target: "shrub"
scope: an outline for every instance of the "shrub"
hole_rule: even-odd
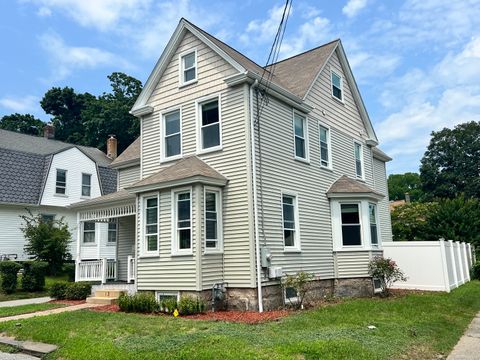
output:
[[[169,297],[167,298],[166,298],[160,302],[160,311],[171,314],[171,312],[172,314],[176,308],[177,310],[178,305],[176,297]]]
[[[92,286],[90,283],[86,282],[75,282],[71,283],[68,283],[68,284],[65,291],[65,299],[72,300],[82,300],[86,299],[90,294],[91,296],[91,290]]]
[[[73,282],[75,281],[75,264],[73,263],[66,263],[65,265],[64,263],[62,270],[65,275],[66,273],[68,277],[68,281]]]
[[[43,291],[45,284],[45,274],[48,267],[48,263],[44,262],[36,261],[24,261],[23,264],[23,273],[21,282],[23,290],[28,292]]]
[[[390,296],[389,289],[394,282],[399,281],[406,281],[407,279],[404,274],[399,268],[396,263],[396,262],[389,258],[385,258],[381,256],[378,256],[371,260],[368,266],[369,270],[369,274],[380,282],[381,291],[381,295],[385,297]]]
[[[471,271],[471,278],[473,279],[480,280],[480,261],[478,261],[474,264],[473,265]]]
[[[17,275],[22,266],[15,262],[11,261],[2,261],[0,264],[0,272],[2,279],[1,287],[3,292],[7,294],[14,293],[17,288]]]
[[[52,285],[49,290],[49,295],[53,298],[58,300],[62,300],[65,299],[66,293],[66,291],[69,285],[69,283],[65,282],[57,282],[53,284]]]
[[[178,310],[181,316],[182,315],[188,315],[200,313],[205,312],[206,306],[206,304],[204,300],[198,297],[186,296],[182,296],[179,301],[178,304]]]
[[[148,313],[152,313],[158,311],[159,305],[155,298],[154,294],[148,293],[138,293],[134,295],[123,294],[119,297],[118,304],[121,310],[125,312]]]
[[[286,275],[282,280],[282,287],[285,292],[287,288],[291,288],[295,289],[297,301],[294,303],[288,298],[289,303],[298,309],[302,308],[307,294],[310,289],[311,282],[314,278],[314,274],[301,271],[296,274],[292,275]]]

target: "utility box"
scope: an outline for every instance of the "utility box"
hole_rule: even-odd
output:
[[[283,275],[283,271],[282,267],[276,266],[271,266],[273,267],[269,267],[269,277],[270,279],[274,279],[281,278]]]
[[[262,268],[266,268],[270,267],[271,263],[272,255],[270,249],[269,249],[265,247],[261,247],[260,251],[261,265]]]

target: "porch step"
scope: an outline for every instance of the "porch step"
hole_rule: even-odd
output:
[[[121,294],[125,292],[124,290],[108,289],[104,289],[106,290],[96,290],[95,292],[95,296],[91,297],[88,297],[86,300],[87,303],[96,304],[102,304],[107,305],[116,304]]]
[[[120,297],[121,294],[125,292],[125,290],[113,289],[102,289],[100,290],[96,290],[95,293],[95,297],[109,297],[116,298]]]

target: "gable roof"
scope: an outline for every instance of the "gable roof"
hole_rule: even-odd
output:
[[[327,197],[333,197],[337,194],[341,195],[342,194],[361,195],[371,195],[382,198],[384,195],[372,189],[364,183],[357,180],[351,178],[345,175],[343,175],[336,181],[332,184],[330,188],[327,192]]]
[[[126,187],[126,189],[135,192],[139,190],[138,192],[146,190],[147,188],[156,189],[168,187],[173,184],[178,185],[178,181],[184,184],[189,184],[197,182],[210,183],[221,186],[225,185],[229,180],[207,164],[195,156],[189,156],[180,160],[174,164],[161,170],[150,176],[137,182],[130,186]]]
[[[111,167],[115,168],[124,167],[128,165],[134,165],[140,162],[140,137],[139,137],[125,149],[111,164]]]

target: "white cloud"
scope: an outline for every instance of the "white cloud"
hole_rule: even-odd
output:
[[[38,101],[39,101],[38,97],[32,95],[28,95],[24,97],[10,97],[8,96],[0,99],[0,105],[7,109],[8,109],[14,112],[23,113],[34,112],[38,107]]]
[[[71,74],[74,70],[83,69],[90,69],[102,66],[110,66],[113,64],[121,68],[131,68],[131,65],[126,61],[110,52],[91,47],[80,47],[68,46],[60,36],[52,31],[39,36],[40,45],[47,53],[53,69],[50,81],[61,80]]]
[[[272,8],[268,10],[268,18],[264,20],[260,20],[256,19],[249,22],[246,29],[247,37],[242,38],[245,41],[254,41],[258,43],[267,42],[273,42],[276,33],[284,11],[284,5],[279,5]],[[293,12],[293,8],[290,8],[290,16]]]
[[[367,0],[349,0],[347,4],[342,8],[342,11],[347,17],[352,18],[356,16],[362,9],[366,7],[367,3]]]
[[[393,73],[400,63],[401,59],[398,55],[392,54],[374,54],[364,51],[360,51],[352,54],[349,58],[349,62],[355,74],[356,80],[360,82],[370,78],[377,78],[381,77],[384,78]]]
[[[41,17],[47,17],[51,16],[52,13],[50,9],[47,7],[42,6],[42,7],[39,8],[37,12],[37,15]]]

